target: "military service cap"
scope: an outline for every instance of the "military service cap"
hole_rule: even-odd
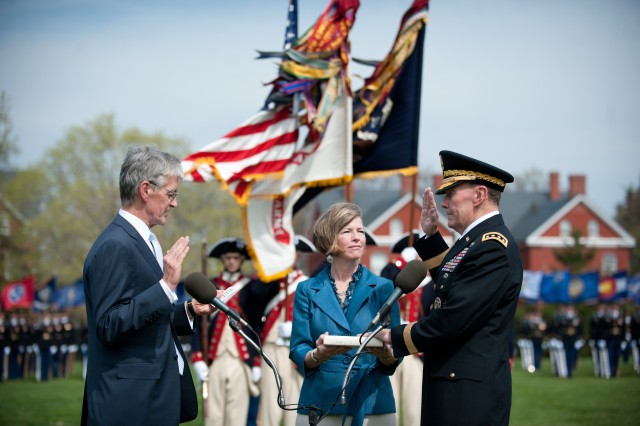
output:
[[[475,183],[496,189],[501,192],[505,189],[506,183],[510,183],[514,181],[513,176],[507,172],[489,164],[466,156],[455,152],[444,150],[440,152],[441,165],[443,172],[443,178],[442,185],[436,190],[436,194],[444,194],[447,190],[465,182]]]

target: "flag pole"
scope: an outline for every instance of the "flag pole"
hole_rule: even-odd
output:
[[[415,214],[415,210],[414,201],[417,195],[417,182],[418,172],[411,176],[411,192],[412,196],[411,197],[409,217],[409,232],[408,247],[412,247],[414,242],[414,234],[413,230],[414,228]]]
[[[209,315],[202,315],[200,318],[200,339],[201,351],[203,356],[203,360],[206,365],[208,358],[208,335]],[[201,271],[203,275],[207,276],[207,249],[206,234],[204,229],[202,229],[201,234],[202,238],[200,255],[201,259]],[[207,419],[208,415],[207,403],[208,397],[208,378],[201,382],[201,391],[203,403],[203,418]]]

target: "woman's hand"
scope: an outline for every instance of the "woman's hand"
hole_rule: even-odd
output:
[[[305,358],[305,364],[309,367],[316,367],[334,356],[347,352],[353,348],[349,346],[328,346],[324,344],[324,337],[330,333],[326,332],[320,336],[316,341],[316,348],[308,352]]]

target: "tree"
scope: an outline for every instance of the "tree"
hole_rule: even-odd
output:
[[[627,190],[625,202],[617,205],[615,220],[636,239],[636,245],[632,250],[631,267],[631,273],[635,273],[640,272],[640,248],[638,244],[640,241],[640,184],[637,188],[629,187]]]
[[[5,92],[3,90],[0,94],[0,169],[6,169],[9,163],[10,157],[13,154],[18,152],[17,143],[16,139],[12,136],[12,123],[9,112],[9,100]]]
[[[587,248],[580,240],[582,236],[580,230],[577,229],[572,232],[573,245],[560,249],[554,250],[554,255],[558,261],[568,269],[571,273],[575,274],[583,272],[585,267],[595,257],[595,250]]]
[[[516,175],[513,183],[512,190],[519,191],[536,192],[545,191],[549,187],[548,176],[543,173],[542,170],[536,168],[532,168],[525,171],[518,175]]]
[[[118,180],[121,164],[128,147],[138,145],[153,145],[182,159],[188,152],[187,144],[181,139],[166,137],[162,133],[146,134],[135,128],[119,130],[112,115],[103,115],[83,125],[70,128],[56,146],[46,152],[43,160],[28,173],[20,176],[12,185],[13,197],[18,193],[28,193],[33,190],[38,194],[37,206],[30,211],[25,227],[30,250],[20,255],[22,268],[34,273],[39,281],[46,280],[55,274],[62,284],[72,282],[81,277],[84,259],[93,242],[118,211],[120,204]],[[184,183],[180,189],[178,208],[173,210],[166,226],[154,229],[166,252],[180,235],[192,236],[191,250],[183,266],[183,274],[200,269],[200,245],[203,233],[209,241],[231,235],[241,235],[240,209],[230,196],[222,191],[218,185]],[[35,200],[24,200],[25,204],[34,206]]]

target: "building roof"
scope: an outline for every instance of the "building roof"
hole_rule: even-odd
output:
[[[557,200],[551,200],[548,191],[524,191],[506,190],[500,201],[500,210],[507,225],[517,241],[524,243],[531,235],[537,232],[560,212],[568,208],[578,200],[588,205],[600,218],[611,226],[627,241],[629,236],[624,230],[583,195],[571,198],[566,194],[561,194]],[[380,221],[382,216],[400,200],[406,195],[401,192],[400,188],[391,188],[356,185],[353,194],[353,202],[362,208],[365,227]],[[324,191],[316,200],[320,211],[324,211],[333,203],[344,201],[345,197],[343,186]],[[436,201],[441,218],[446,224],[446,211],[440,207],[443,197],[436,195]],[[414,224],[414,228],[419,228],[419,224]],[[408,203],[411,197],[406,197]],[[422,195],[418,194],[418,199]]]

